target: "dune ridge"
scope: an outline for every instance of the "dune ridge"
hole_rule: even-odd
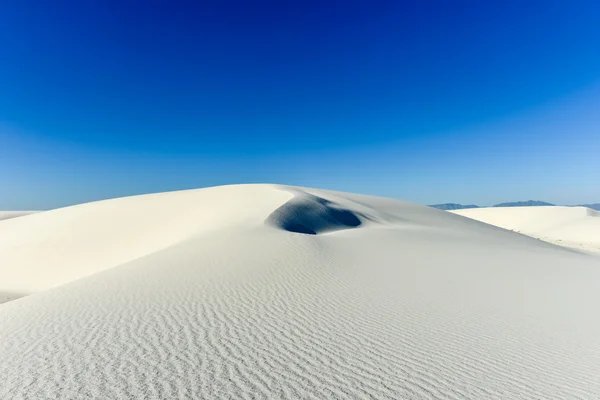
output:
[[[457,215],[396,200],[321,190],[271,185],[237,185],[109,200],[57,210],[0,223],[0,292],[27,286],[31,295],[0,305],[0,398],[183,399],[363,399],[485,399],[516,398],[588,399],[600,397],[600,323],[598,316],[600,257],[579,253]],[[52,282],[28,284],[29,277],[14,270],[57,274]],[[131,243],[136,251],[122,249]]]

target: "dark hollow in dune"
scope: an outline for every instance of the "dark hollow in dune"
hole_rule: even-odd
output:
[[[315,235],[322,233],[358,227],[362,224],[358,214],[343,208],[328,200],[319,197],[304,193],[299,193],[292,199],[277,209],[267,218],[266,223],[287,231],[297,233]]]

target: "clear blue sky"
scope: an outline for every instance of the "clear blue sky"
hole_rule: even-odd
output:
[[[43,209],[124,195],[234,183],[274,182],[391,196],[421,203],[454,202],[486,204],[511,200],[539,199],[559,203],[600,202],[600,2],[596,1],[288,1],[184,1],[20,0],[0,4],[0,209]]]

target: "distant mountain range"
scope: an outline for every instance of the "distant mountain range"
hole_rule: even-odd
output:
[[[599,211],[600,211],[600,203],[595,203],[591,204],[587,204],[581,205],[581,206],[585,207]]]
[[[555,204],[537,200],[530,200],[526,201],[508,202],[500,203],[490,207],[517,207],[540,206],[555,206]],[[440,204],[428,205],[431,207],[442,210],[455,210],[475,208],[484,208],[488,206],[480,206],[472,204],[468,205],[464,205],[455,203],[444,203]],[[591,204],[573,205],[578,206],[587,207],[595,210],[600,211],[600,203],[595,203]]]
[[[442,210],[456,210],[472,208],[479,208],[479,206],[475,205],[465,205],[454,203],[443,203],[445,204],[440,204],[428,205],[431,207],[436,208]]]
[[[536,200],[527,200],[529,201],[507,202],[506,202],[494,205],[493,207],[519,207],[540,206],[555,206],[555,204],[545,202]]]

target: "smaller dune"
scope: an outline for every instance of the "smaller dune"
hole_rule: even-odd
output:
[[[476,220],[507,229],[548,242],[558,245],[596,253],[600,252],[600,212],[584,207],[544,206],[537,207],[503,207],[485,208],[450,211],[456,214],[471,218]]]
[[[265,222],[268,225],[290,232],[313,235],[359,227],[362,223],[361,218],[365,218],[360,213],[346,209],[331,201],[305,192],[295,192],[295,196],[290,200],[271,213]]]

